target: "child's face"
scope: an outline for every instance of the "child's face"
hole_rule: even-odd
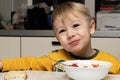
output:
[[[91,34],[93,34],[95,29],[95,24],[93,20],[91,21],[89,21],[86,17],[81,14],[78,15],[80,16],[76,16],[71,13],[67,15],[66,18],[62,19],[59,17],[55,19],[57,20],[53,23],[55,24],[54,30],[57,38],[63,47],[65,49],[70,52],[71,52],[76,55],[81,55],[79,54],[84,53],[84,51],[91,49],[91,45],[90,38]]]

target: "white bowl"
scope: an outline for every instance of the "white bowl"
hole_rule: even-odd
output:
[[[62,61],[63,64],[70,65],[77,64],[78,67],[70,66],[64,66],[65,71],[68,76],[73,79],[78,80],[98,80],[102,79],[108,74],[109,70],[112,65],[112,63],[103,61],[95,60],[71,60],[63,62]]]

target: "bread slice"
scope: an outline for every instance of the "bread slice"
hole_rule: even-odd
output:
[[[27,80],[27,72],[23,71],[11,71],[6,73],[5,72],[4,79],[5,80]]]

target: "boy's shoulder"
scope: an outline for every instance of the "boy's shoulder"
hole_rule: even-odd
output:
[[[99,50],[99,54],[101,55],[112,56],[113,56],[110,52],[104,51],[103,50]]]
[[[98,58],[99,57],[106,59],[109,59],[114,60],[115,59],[116,60],[117,59],[115,55],[111,54],[110,52],[106,52],[106,51],[99,50]]]
[[[66,50],[62,49],[57,49],[52,51],[48,54],[51,55],[53,55],[56,56],[54,55],[59,56],[68,56],[69,54]]]
[[[66,50],[65,50],[61,48],[62,49],[57,49],[50,52],[52,53],[57,53],[66,52]]]

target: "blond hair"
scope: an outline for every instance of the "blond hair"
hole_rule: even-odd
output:
[[[54,23],[58,17],[62,19],[60,20],[64,20],[64,19],[67,15],[68,13],[72,13],[76,16],[77,16],[76,13],[79,13],[83,15],[87,18],[90,19],[91,18],[89,10],[86,6],[85,8],[85,5],[81,3],[75,2],[66,2],[59,4],[55,9],[52,16],[52,25],[54,29]]]

